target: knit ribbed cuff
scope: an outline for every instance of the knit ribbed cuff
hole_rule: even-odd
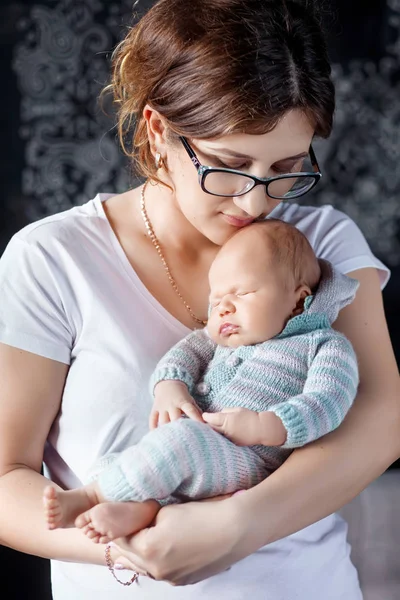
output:
[[[294,448],[304,446],[309,440],[309,431],[302,415],[299,411],[290,404],[284,403],[268,409],[269,411],[274,413],[276,416],[280,418],[287,432],[287,437],[285,443],[280,447],[285,448]]]
[[[130,485],[121,468],[115,465],[101,472],[97,479],[97,483],[99,486],[102,494],[107,501],[123,502],[126,501],[141,501],[141,498],[135,497],[134,491]]]
[[[159,382],[167,380],[173,380],[180,381],[186,384],[190,393],[192,393],[194,384],[193,379],[189,372],[183,369],[171,366],[165,366],[167,367],[162,367],[156,370],[152,376],[150,382],[150,390],[152,397],[154,394],[154,388]]]

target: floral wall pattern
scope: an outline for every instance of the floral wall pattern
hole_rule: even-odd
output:
[[[108,78],[110,52],[122,33],[121,23],[127,25],[131,21],[132,1],[108,2],[104,0],[44,0],[34,3],[18,21],[19,39],[15,45],[12,64],[20,95],[20,136],[24,146],[24,161],[21,177],[21,192],[26,201],[26,214],[28,221],[86,201],[100,190],[122,191],[134,183],[129,168],[117,144],[112,120],[103,114],[97,101],[98,94]],[[345,65],[334,63],[334,75],[337,91],[337,110],[334,130],[330,140],[317,142],[316,147],[324,169],[323,181],[306,201],[318,204],[330,203],[346,212],[356,220],[376,253],[392,266],[400,264],[399,226],[400,218],[400,145],[398,132],[400,118],[400,0],[387,0],[384,16],[386,31],[382,55],[374,59],[350,59]],[[138,12],[146,9],[151,2],[137,2]]]

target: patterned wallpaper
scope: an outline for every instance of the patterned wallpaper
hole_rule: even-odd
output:
[[[122,33],[121,24],[129,24],[132,6],[132,0],[43,0],[31,3],[16,19],[18,33],[12,52],[12,67],[19,95],[19,105],[12,108],[19,113],[18,133],[22,155],[20,188],[26,219],[30,221],[83,202],[100,191],[123,191],[132,183],[129,168],[118,146],[112,120],[101,112],[96,97],[108,78],[110,51]],[[325,175],[313,194],[307,197],[307,202],[318,204],[330,203],[345,211],[357,221],[376,253],[392,266],[400,264],[399,224],[400,220],[400,143],[399,139],[400,107],[400,0],[386,0],[379,25],[381,51],[374,57],[348,58],[334,64],[334,76],[337,88],[337,111],[334,131],[329,141],[317,141],[315,147]],[[137,10],[144,10],[151,2],[138,1]],[[362,18],[354,40],[363,36]],[[343,41],[339,34],[332,42],[340,45]]]

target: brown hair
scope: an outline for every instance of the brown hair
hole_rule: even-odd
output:
[[[209,139],[235,132],[258,134],[269,132],[285,113],[296,108],[303,110],[314,127],[317,135],[327,137],[331,131],[334,106],[334,89],[330,76],[330,67],[324,40],[316,13],[303,3],[289,0],[171,0],[158,0],[130,31],[114,52],[112,83],[105,89],[112,91],[118,110],[118,133],[124,152],[135,160],[139,173],[157,181],[156,171],[142,112],[147,103],[164,117],[172,134],[201,139]]]

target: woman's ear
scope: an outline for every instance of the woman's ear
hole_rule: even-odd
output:
[[[296,302],[295,306],[292,311],[290,319],[299,315],[304,311],[304,302],[306,298],[311,295],[311,289],[305,285],[301,285],[296,289],[295,294]]]
[[[165,121],[161,115],[154,109],[150,105],[146,104],[142,114],[146,124],[147,131],[150,147],[154,156],[158,151],[164,157],[166,152],[165,146],[167,129]]]

